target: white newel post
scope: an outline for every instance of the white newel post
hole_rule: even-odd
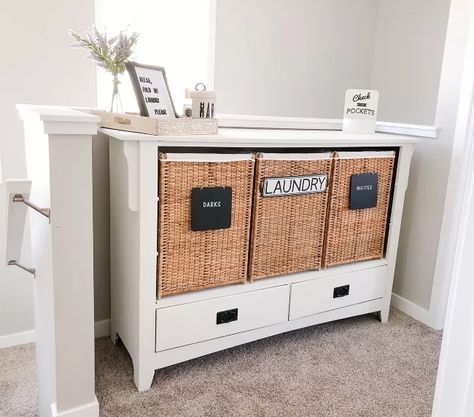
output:
[[[71,109],[58,107],[18,105],[20,116],[24,122],[28,178],[31,182],[30,201],[40,207],[50,208],[50,219],[30,209],[29,213],[33,259],[31,267],[35,267],[35,310],[39,409],[40,417],[98,417],[99,407],[95,394],[94,345],[93,256],[92,156],[92,137],[96,134],[98,117]]]

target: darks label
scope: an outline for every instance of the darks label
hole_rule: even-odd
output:
[[[208,187],[206,188],[193,188],[191,198],[191,227],[192,231],[198,231],[224,229],[231,227],[232,204],[232,187]]]

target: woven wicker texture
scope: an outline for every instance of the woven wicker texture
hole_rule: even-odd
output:
[[[166,155],[161,154],[159,164],[159,220],[158,243],[159,252],[157,265],[158,297],[203,289],[228,284],[245,282],[247,277],[248,257],[254,164],[254,160],[247,160],[227,162],[198,162],[166,161]],[[191,231],[191,193],[193,188],[218,186],[232,187],[232,225],[229,229],[198,231]]]
[[[384,254],[385,238],[388,212],[390,201],[392,179],[395,157],[371,158],[357,158],[357,153],[354,153],[355,157],[351,159],[340,159],[335,155],[329,204],[329,208],[323,265],[326,267],[372,259],[382,258]],[[365,173],[378,173],[378,186],[377,207],[354,210],[349,208],[350,198],[351,175]]]
[[[254,193],[253,226],[252,230],[249,275],[251,280],[309,270],[315,270],[321,267],[326,211],[328,192],[302,195],[271,197],[262,197],[261,188],[262,181],[269,177],[296,176],[319,174],[327,174],[329,179],[331,164],[331,159],[313,160],[267,160],[258,155],[257,160]]]

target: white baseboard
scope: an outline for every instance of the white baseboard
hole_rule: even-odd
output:
[[[429,310],[425,309],[422,307],[392,292],[391,305],[397,309],[418,321],[431,327],[431,319]]]
[[[5,348],[13,346],[31,343],[35,341],[35,330],[30,330],[26,331],[8,335],[0,336],[0,348]]]
[[[96,321],[94,325],[95,329],[95,338],[107,337],[110,336],[110,319],[100,321]]]
[[[63,411],[58,412],[56,407],[56,403],[51,404],[51,416],[54,417],[99,417],[99,405],[96,397],[95,401],[78,407]]]
[[[28,331],[0,336],[0,349],[18,345],[26,344],[35,342],[35,332],[33,329]],[[110,319],[94,322],[95,334],[95,338],[106,337],[110,336]]]

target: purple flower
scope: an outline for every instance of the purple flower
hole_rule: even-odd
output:
[[[85,38],[80,36],[71,30],[69,33],[73,37],[74,42],[71,46],[88,50],[89,54],[88,58],[92,60],[95,64],[116,76],[123,73],[126,69],[125,64],[130,58],[133,52],[133,49],[137,43],[140,35],[134,31],[129,37],[126,30],[119,31],[119,34],[109,39],[106,32],[100,32],[95,25],[87,30]]]

